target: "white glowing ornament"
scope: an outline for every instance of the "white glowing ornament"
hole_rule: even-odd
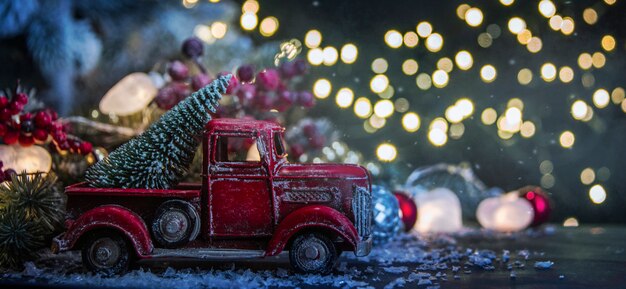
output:
[[[418,209],[418,221],[414,228],[419,232],[456,232],[462,228],[462,215],[460,202],[458,198],[453,192],[446,188],[437,188],[430,191],[416,194],[415,199]]]
[[[119,116],[125,116],[133,114],[142,110],[152,101],[159,91],[148,74],[137,72],[126,76],[112,87],[103,97],[99,104],[100,111],[105,114],[113,114]]]
[[[39,146],[35,145],[27,147],[23,147],[19,145],[0,145],[0,158],[3,162],[3,168],[6,169],[10,168],[15,170],[18,173],[26,172],[29,173],[42,172],[46,173],[50,171],[52,162],[52,159],[47,150]]]
[[[496,231],[505,232],[513,232],[522,230],[528,227],[532,222],[534,216],[534,212],[530,203],[526,200],[518,197],[517,192],[512,192],[502,196],[489,198],[482,201],[479,205],[476,212],[476,216],[479,222],[484,228]]]

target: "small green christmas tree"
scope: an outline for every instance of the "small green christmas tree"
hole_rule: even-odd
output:
[[[193,159],[196,150],[201,140],[201,134],[205,126],[211,119],[208,111],[215,112],[222,94],[226,91],[231,75],[225,75],[219,77],[210,84],[192,94],[166,113],[156,122],[140,135],[119,147],[108,156],[87,170],[86,179],[92,187],[96,187],[167,189],[177,184],[185,175]]]

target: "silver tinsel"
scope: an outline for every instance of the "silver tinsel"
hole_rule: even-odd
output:
[[[388,241],[402,230],[402,223],[399,214],[399,205],[397,200],[390,190],[381,186],[373,185],[372,188],[373,216],[373,238],[374,244],[381,244]]]

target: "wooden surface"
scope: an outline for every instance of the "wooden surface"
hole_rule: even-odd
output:
[[[468,258],[464,257],[459,265],[458,279],[453,278],[452,268],[437,271],[418,270],[419,262],[398,262],[382,265],[375,261],[365,262],[347,257],[347,252],[339,261],[345,267],[358,269],[363,272],[354,276],[353,280],[363,281],[376,288],[382,288],[399,278],[409,279],[410,273],[425,272],[434,275],[438,272],[445,273],[447,277],[445,281],[441,279],[433,280],[433,285],[437,285],[441,288],[626,288],[626,226],[583,226],[576,228],[565,228],[557,226],[547,234],[519,234],[512,237],[485,238],[478,234],[455,237],[456,247],[465,249],[492,250],[501,258],[501,251],[510,250],[513,261],[523,259],[516,252],[527,249],[530,253],[523,269],[515,268],[516,278],[512,279],[506,265],[498,260],[494,263],[496,269],[491,271],[465,264]],[[256,272],[267,272],[274,277],[295,280],[305,280],[305,277],[294,277],[288,262],[288,257],[283,254],[279,257],[253,261],[229,262],[146,262],[142,265],[158,275],[170,266],[179,269],[188,267],[197,268],[192,275],[201,276],[212,270],[250,269]],[[45,277],[17,277],[5,278],[0,279],[0,288],[19,287],[56,287]],[[533,267],[534,261],[552,260],[554,264],[549,270],[538,270]],[[303,288],[322,288],[333,287],[332,284],[308,284],[302,282],[296,286]],[[407,266],[408,271],[397,273],[386,272],[384,268],[392,266],[397,267]],[[75,261],[62,266],[74,267],[68,273],[81,274],[79,264]],[[417,281],[413,280],[398,288],[427,288],[427,286],[418,286]],[[344,272],[336,270],[333,278],[339,279]],[[111,279],[105,284],[116,287],[116,279]],[[81,280],[69,282],[80,288]],[[91,285],[83,288],[93,288],[98,286]],[[339,288],[345,287],[339,282]]]

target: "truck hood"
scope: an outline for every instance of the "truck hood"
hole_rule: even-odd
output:
[[[291,177],[314,178],[351,178],[349,179],[359,178],[359,179],[368,177],[368,173],[366,169],[358,165],[340,164],[285,164],[279,168],[276,174],[277,177]]]

